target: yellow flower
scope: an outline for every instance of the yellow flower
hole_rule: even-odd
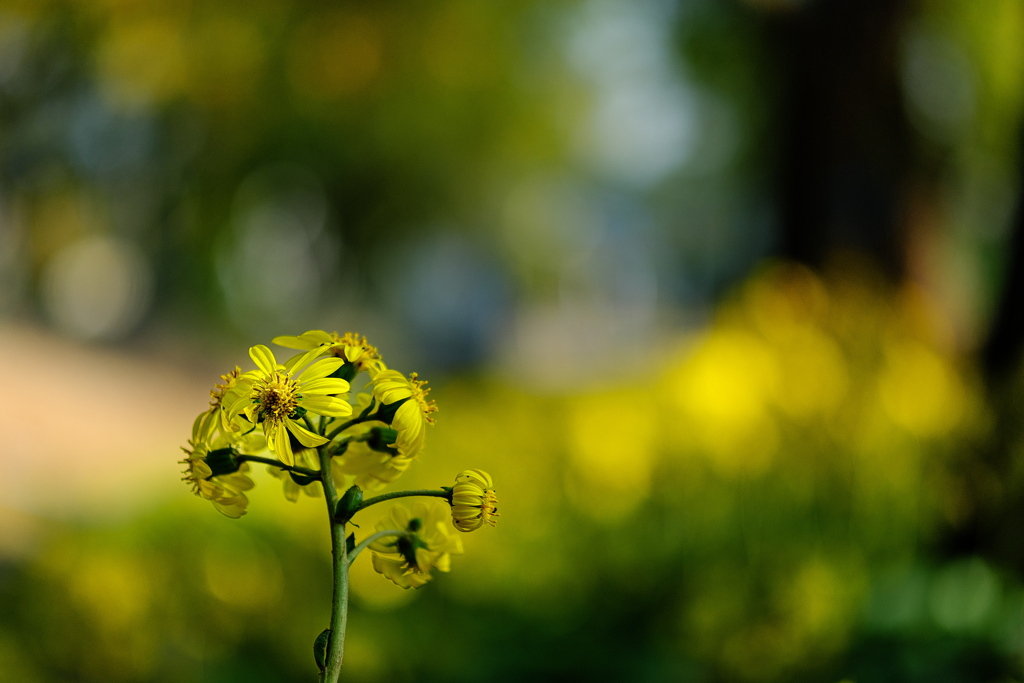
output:
[[[431,414],[438,410],[433,400],[426,398],[431,390],[425,387],[427,382],[418,379],[417,373],[413,373],[407,378],[397,371],[391,370],[382,370],[373,377],[373,396],[385,406],[398,405],[390,425],[399,433],[394,445],[400,456],[411,458],[416,456],[422,448],[425,438],[425,426],[435,422]]]
[[[338,488],[347,488],[352,485],[357,485],[365,491],[378,491],[394,481],[407,470],[414,458],[397,455],[392,448],[387,452],[373,449],[367,443],[360,441],[350,441],[343,452],[332,459],[332,469]],[[373,420],[354,425],[341,433],[340,438],[344,439],[347,437],[360,438],[373,429],[387,426],[384,422]],[[368,394],[361,393],[357,396],[354,412],[360,413],[367,408],[372,400]]]
[[[495,517],[499,516],[497,510],[497,500],[490,475],[481,470],[465,470],[457,476],[455,485],[452,490],[452,498],[451,513],[454,526],[461,531],[468,532],[480,528],[483,524],[496,525]]]
[[[253,488],[254,484],[248,475],[249,467],[247,463],[236,464],[233,459],[237,454],[227,437],[220,435],[211,442],[203,441],[189,442],[193,449],[181,448],[189,456],[180,463],[186,465],[183,480],[192,485],[193,491],[196,495],[211,501],[216,509],[228,517],[237,518],[245,514],[248,502],[244,492]],[[223,472],[215,475],[215,471]]]
[[[246,373],[238,381],[238,386],[248,389],[229,407],[226,418],[231,428],[236,428],[232,421],[241,412],[253,423],[262,425],[270,450],[285,464],[294,466],[294,457],[289,437],[290,432],[304,447],[313,448],[326,443],[327,439],[303,427],[298,421],[307,412],[333,417],[344,417],[351,414],[352,408],[348,402],[335,396],[349,391],[349,384],[346,380],[327,377],[344,363],[336,358],[316,360],[320,350],[314,349],[295,359],[286,366],[278,364],[271,350],[264,345],[250,347],[249,354],[258,369]],[[304,371],[294,377],[296,371],[304,367]]]
[[[404,531],[403,535],[380,538],[369,546],[373,552],[372,565],[375,570],[402,588],[419,587],[430,581],[432,568],[447,573],[450,569],[450,555],[463,553],[461,539],[450,535],[449,528],[446,522],[447,514],[440,504],[429,506],[425,503],[418,502],[409,507],[397,506],[391,510],[391,514],[376,526],[377,532],[392,529]]]
[[[283,480],[283,491],[286,499],[292,502],[297,502],[301,492],[312,498],[322,497],[322,491],[319,483],[315,481],[307,484],[299,484],[288,471],[277,467],[268,467],[269,474]],[[319,463],[316,449],[306,448],[294,452],[296,465],[310,469],[318,469]]]
[[[273,343],[289,348],[303,350],[321,349],[355,366],[355,371],[367,371],[371,376],[384,368],[379,351],[369,343],[366,337],[353,332],[347,332],[340,336],[335,332],[328,333],[322,330],[311,330],[297,336],[280,336],[273,339]]]
[[[375,450],[362,442],[349,443],[343,455],[332,458],[332,469],[336,482],[345,482],[345,488],[354,484],[368,492],[378,491],[392,483],[407,470],[413,459]]]

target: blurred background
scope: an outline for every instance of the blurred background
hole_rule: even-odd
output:
[[[501,503],[500,526],[464,536],[467,553],[422,591],[403,591],[357,564],[345,672],[350,682],[486,680],[1020,682],[1024,673],[1024,225],[1021,138],[1024,115],[1024,0],[442,0],[426,3],[249,1],[7,0],[0,7],[0,348],[6,360],[0,415],[0,681],[314,681],[311,644],[329,618],[329,540],[320,500],[284,501],[278,481],[259,473],[247,517],[223,518],[178,481],[182,446],[218,375],[246,361],[246,347],[312,328],[366,333],[391,366],[430,378],[441,411],[421,460],[400,483],[409,487],[447,485],[467,466],[493,473]]]

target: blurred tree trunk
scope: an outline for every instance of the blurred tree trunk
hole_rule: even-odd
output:
[[[962,487],[973,504],[970,515],[948,535],[945,545],[950,554],[984,553],[1024,577],[1024,546],[1020,542],[1020,520],[1024,518],[1024,469],[1017,453],[1024,436],[1024,404],[1021,400],[1024,377],[1021,373],[1022,352],[1024,348],[1024,152],[1019,157],[1020,185],[1006,258],[1006,269],[996,310],[986,339],[980,351],[980,359],[995,420],[990,441],[968,460],[961,476]]]
[[[781,88],[776,129],[782,133],[777,152],[781,161],[777,190],[781,237],[779,254],[820,269],[834,252],[852,251],[867,255],[894,281],[902,280],[906,271],[906,236],[901,220],[903,191],[907,186],[912,154],[911,131],[904,113],[899,74],[900,37],[910,9],[908,0],[831,0],[804,3],[797,9],[772,13],[768,18],[767,37],[779,65]]]
[[[930,187],[935,169],[916,160],[915,134],[905,114],[900,76],[900,39],[915,7],[912,0],[820,0],[769,14],[765,32],[778,66],[780,89],[774,130],[780,131],[776,195],[779,211],[780,255],[822,270],[837,251],[864,254],[896,285],[907,276],[909,254],[906,210],[913,188]],[[1000,303],[980,356],[996,418],[991,438],[955,459],[951,473],[967,507],[964,516],[951,524],[936,542],[938,552],[948,557],[982,554],[1024,575],[1024,546],[1019,541],[1019,520],[1024,518],[1024,472],[1012,454],[1024,438],[1024,402],[1020,401],[1023,377],[1018,374],[1024,348],[1024,165],[1022,183]]]
[[[1024,150],[1019,157],[1020,183],[1017,205],[1011,230],[1011,237],[1009,242],[1005,274],[997,308],[990,327],[988,336],[981,351],[983,367],[989,387],[998,391],[1019,366],[1024,345]]]

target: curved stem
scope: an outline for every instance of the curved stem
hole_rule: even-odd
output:
[[[420,496],[425,496],[440,497],[445,499],[450,503],[452,494],[450,489],[441,489],[439,490],[428,489],[424,490],[414,490],[388,493],[364,500],[362,504],[357,508],[355,512],[359,511],[375,504],[389,500],[403,497]]]
[[[240,462],[246,462],[250,461],[270,465],[288,471],[294,472],[311,478],[320,479],[320,472],[316,470],[295,466],[289,466],[280,461],[265,457],[246,455],[241,455],[236,458]]]
[[[343,431],[354,425],[372,418],[367,417],[374,406],[376,402],[372,401],[358,416],[343,423],[338,426],[325,435],[327,438],[331,440]]]
[[[377,532],[368,537],[354,547],[348,558],[349,567],[361,551],[378,539],[389,536],[400,536],[406,533],[400,530],[392,529]]]
[[[329,637],[325,661],[326,665],[321,678],[321,683],[338,683],[344,652],[344,643],[347,620],[348,594],[348,565],[346,537],[346,524],[334,522],[334,515],[338,500],[338,496],[331,473],[331,456],[325,447],[321,446],[318,450],[321,472],[325,474],[321,478],[328,509],[328,515],[331,527],[333,578],[332,606]]]

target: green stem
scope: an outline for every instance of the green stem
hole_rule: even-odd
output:
[[[237,457],[237,461],[242,462],[250,461],[269,465],[309,477],[320,479],[320,472],[316,470],[295,466],[289,466],[280,461],[265,457],[246,455],[241,455]]]
[[[353,563],[358,554],[377,539],[389,536],[400,536],[406,533],[400,530],[391,529],[377,532],[365,539],[354,547],[348,558],[349,567]]]
[[[368,416],[371,410],[374,406],[375,402],[371,401],[371,403],[356,417],[341,424],[335,428],[329,433],[325,435],[329,440],[331,440],[343,431],[354,425],[368,420]]]
[[[419,496],[425,496],[440,497],[445,499],[450,503],[452,494],[451,489],[442,489],[438,490],[428,489],[426,490],[414,490],[388,493],[364,500],[362,504],[356,509],[356,512],[378,503],[393,499],[404,497]]]
[[[321,432],[317,432],[317,430],[308,414],[302,417],[303,420],[306,426],[311,432],[318,433],[323,433]]]
[[[346,538],[346,524],[334,522],[334,515],[338,500],[338,496],[331,473],[331,456],[326,448],[321,446],[318,451],[322,476],[321,480],[326,498],[331,531],[333,569],[333,584],[330,632],[325,660],[326,664],[320,683],[335,683],[339,680],[343,657],[348,604],[348,564]]]

